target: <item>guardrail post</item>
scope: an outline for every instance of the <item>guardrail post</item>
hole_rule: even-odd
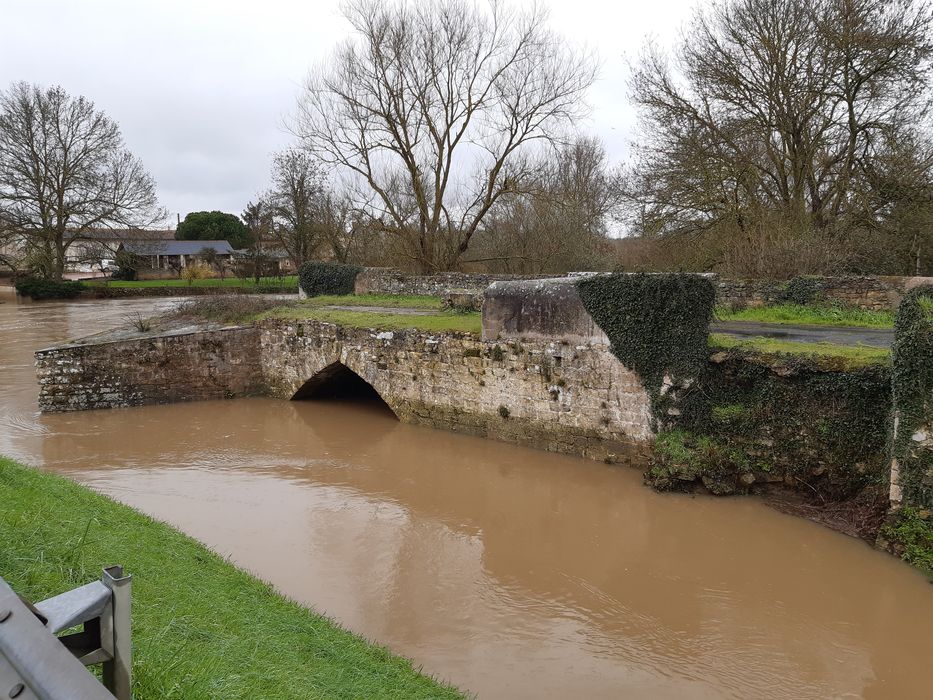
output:
[[[131,575],[124,575],[122,566],[113,566],[103,569],[102,583],[111,590],[112,595],[110,604],[101,617],[101,631],[102,645],[112,657],[103,663],[103,678],[104,684],[118,700],[132,700],[132,678],[131,673],[132,661],[131,622]]]

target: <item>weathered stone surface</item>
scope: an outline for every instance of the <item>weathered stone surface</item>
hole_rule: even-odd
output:
[[[468,334],[433,334],[412,330],[383,333],[312,321],[286,323],[275,321],[261,324],[262,363],[266,387],[272,395],[290,399],[311,379],[340,362],[371,384],[401,420],[510,441],[555,451],[620,462],[645,447],[652,437],[649,400],[639,378],[620,363],[605,345],[579,346],[554,341],[486,342]]]
[[[66,411],[264,394],[290,399],[310,381],[322,382],[343,365],[372,385],[402,421],[459,431],[554,451],[621,463],[643,454],[652,438],[649,399],[638,377],[620,363],[605,345],[576,345],[560,341],[485,342],[470,334],[432,334],[414,330],[379,332],[313,321],[267,320],[256,327],[169,334],[145,338],[67,345],[37,352],[41,408],[45,411]]]
[[[487,288],[483,308],[483,340],[534,338],[538,340],[557,338],[575,344],[588,344],[609,345],[609,340],[584,307],[579,295],[576,278],[555,278],[551,279],[494,282]]]
[[[826,301],[873,310],[887,310],[896,309],[905,292],[917,286],[933,283],[933,279],[922,277],[879,276],[875,277],[814,277],[812,281]],[[763,279],[730,279],[720,278],[716,283],[718,304],[757,307],[779,302],[786,282]]]
[[[72,343],[36,352],[40,410],[50,412],[131,406],[158,403],[240,397],[262,392],[258,328],[231,328],[222,330],[190,331],[91,343]]]

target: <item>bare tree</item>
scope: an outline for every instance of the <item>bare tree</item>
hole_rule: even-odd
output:
[[[261,197],[255,202],[248,202],[241,216],[250,233],[251,244],[248,249],[252,267],[252,272],[255,282],[258,284],[262,276],[262,271],[265,264],[267,255],[265,247],[269,242],[273,218],[271,208],[266,200]]]
[[[265,195],[272,217],[271,236],[286,252],[296,267],[314,258],[322,244],[322,207],[325,196],[323,169],[318,161],[308,152],[295,148],[282,151],[273,156],[270,191]]]
[[[351,194],[345,189],[332,189],[326,191],[321,201],[321,231],[334,261],[340,263],[358,262],[363,254],[361,246],[366,244],[360,219],[361,215],[354,205]]]
[[[632,93],[644,121],[627,184],[633,226],[641,233],[723,235],[737,243],[756,247],[758,234],[772,236],[777,229],[808,247],[815,240],[835,245],[858,231],[887,225],[889,212],[900,204],[891,198],[917,192],[916,174],[929,171],[930,140],[924,129],[929,112],[932,50],[930,8],[920,0],[720,0],[698,11],[672,57],[649,45],[632,77]],[[913,181],[903,186],[890,186],[897,173],[909,174]],[[904,149],[905,144],[921,145],[919,149]]]
[[[0,93],[0,216],[23,241],[29,254],[40,261],[40,273],[55,279],[62,278],[68,249],[74,241],[83,237],[96,228],[146,226],[163,217],[157,206],[154,182],[139,160],[126,149],[118,126],[85,97],[70,97],[60,86],[47,89],[21,82]]]
[[[198,253],[198,257],[201,262],[209,268],[216,270],[221,280],[225,279],[226,269],[226,262],[217,252],[213,247],[205,246]]]
[[[491,208],[504,195],[519,188],[532,172],[529,146],[537,142],[551,140],[582,114],[584,94],[595,78],[596,68],[592,55],[573,51],[546,26],[546,12],[538,5],[527,11],[515,11],[496,1],[482,6],[466,0],[396,0],[355,0],[344,5],[344,12],[357,36],[338,47],[330,61],[311,74],[301,97],[294,129],[306,147],[347,175],[356,175],[365,195],[357,207],[402,241],[405,253],[415,268],[426,271],[455,267]]]
[[[552,273],[586,269],[603,269],[609,265],[609,229],[618,212],[621,195],[618,173],[610,169],[604,147],[597,138],[584,137],[547,153],[538,161],[534,178],[529,178],[524,191],[502,197],[492,209],[466,263],[480,263],[489,270],[526,274]]]

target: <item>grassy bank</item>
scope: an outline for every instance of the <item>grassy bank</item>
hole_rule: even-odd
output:
[[[193,540],[167,526],[63,478],[34,470],[0,457],[0,543],[0,573],[17,592],[35,601],[98,578],[103,566],[120,562],[133,576],[134,697],[140,700],[162,698],[456,698],[461,694],[415,672],[410,663],[337,627],[334,623],[278,595],[270,587],[238,569]]]
[[[864,346],[846,346],[829,343],[810,343],[779,340],[761,337],[747,338],[738,338],[721,334],[711,334],[709,342],[711,348],[721,350],[738,348],[756,352],[766,355],[793,355],[832,360],[839,364],[839,369],[854,368],[881,363],[890,363],[890,353],[889,349]]]
[[[403,295],[383,295],[371,294],[369,295],[325,295],[308,298],[304,303],[313,306],[368,306],[390,308],[405,308],[425,310],[441,310],[441,299],[433,296]]]
[[[894,311],[874,311],[851,307],[827,305],[805,305],[787,303],[733,311],[723,308],[717,308],[716,317],[724,321],[744,321],[800,325],[835,326],[878,328],[893,328]]]
[[[448,311],[440,311],[430,314],[394,314],[390,312],[355,311],[327,309],[311,304],[300,303],[295,305],[279,308],[260,314],[258,318],[274,318],[318,320],[347,326],[385,330],[417,329],[432,332],[443,332],[447,331],[473,333],[477,335],[481,333],[481,314],[477,312],[463,313]]]

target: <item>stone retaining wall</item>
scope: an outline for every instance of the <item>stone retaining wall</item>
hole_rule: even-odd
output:
[[[472,274],[451,272],[425,276],[411,275],[392,268],[366,268],[357,276],[355,294],[385,294],[422,295],[446,297],[455,294],[471,295],[477,310],[481,307],[483,293],[493,282],[504,281],[544,279],[543,275]],[[933,283],[933,279],[920,277],[877,276],[873,277],[807,277],[825,300],[871,310],[895,310],[905,292],[917,286]],[[762,306],[783,301],[788,281],[761,279],[734,279],[716,278],[717,304],[728,306]]]
[[[815,277],[806,279],[826,301],[873,310],[895,310],[905,292],[917,286],[933,283],[933,279],[921,277],[880,277]],[[716,282],[718,304],[729,306],[762,306],[783,301],[788,281],[757,279],[720,279]]]
[[[234,328],[222,330],[172,333],[97,342],[79,342],[42,350],[36,353],[40,410],[51,412],[120,407],[173,402],[241,397],[262,392],[258,328]]]
[[[423,295],[444,297],[453,294],[469,294],[481,297],[486,288],[493,282],[503,280],[534,279],[534,276],[499,274],[477,274],[449,272],[421,276],[408,274],[392,268],[366,268],[356,277],[355,294]]]

